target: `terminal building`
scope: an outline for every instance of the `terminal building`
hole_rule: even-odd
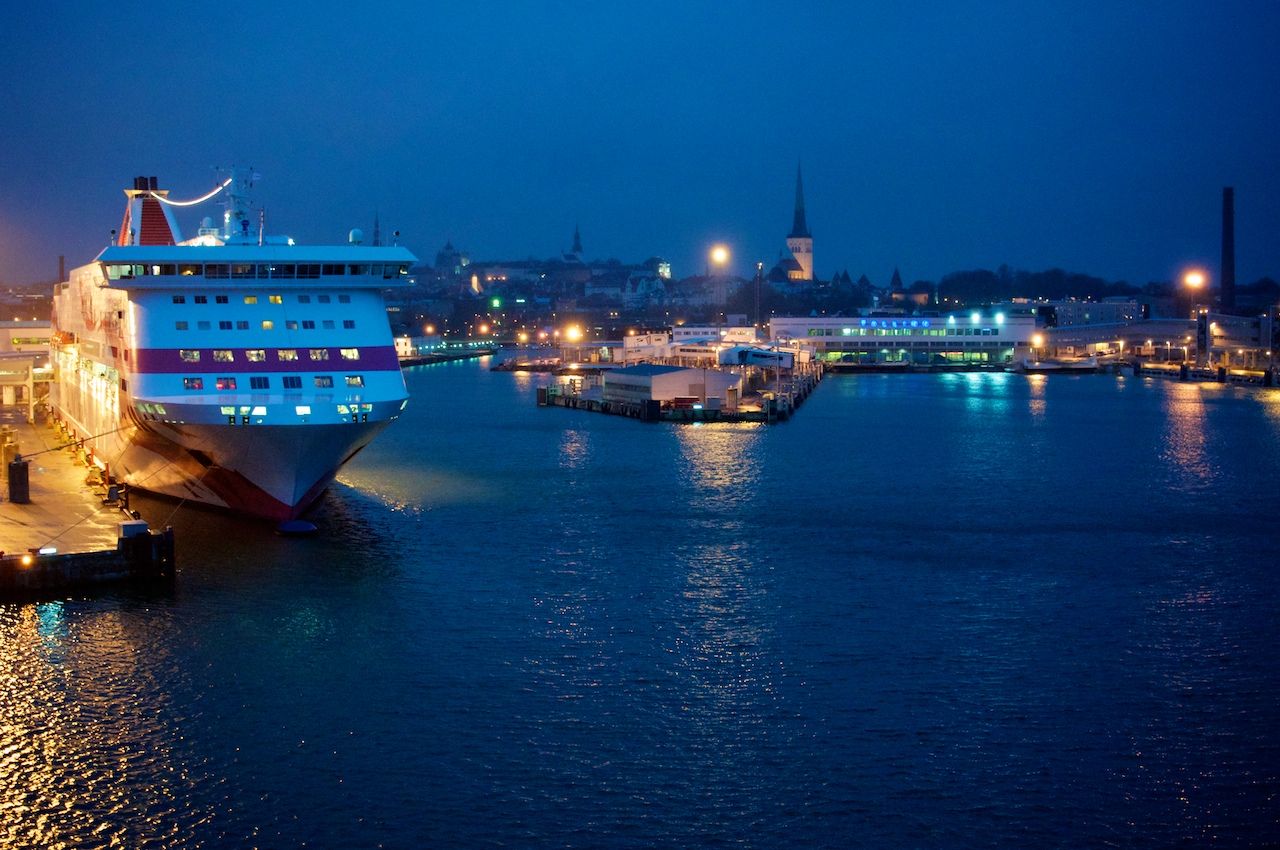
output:
[[[1002,312],[973,311],[926,317],[904,316],[832,317],[774,317],[770,324],[770,338],[776,342],[796,342],[813,347],[816,359],[823,362],[865,365],[999,365],[1011,363],[1027,354],[1035,343],[1036,319],[1030,315],[1008,315]]]

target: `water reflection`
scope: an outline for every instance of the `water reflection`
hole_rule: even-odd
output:
[[[179,821],[192,824],[189,796],[195,779],[172,749],[180,734],[167,691],[156,682],[169,676],[167,654],[155,647],[134,618],[119,611],[73,612],[69,602],[0,607],[0,774],[6,778],[0,789],[0,845],[37,847],[80,846],[87,835],[99,846],[163,846],[173,842]]]
[[[1212,485],[1218,477],[1218,471],[1210,459],[1207,449],[1206,424],[1206,412],[1202,387],[1192,383],[1169,382],[1163,400],[1164,441],[1159,456],[1169,470],[1172,485],[1184,489],[1199,489]]]

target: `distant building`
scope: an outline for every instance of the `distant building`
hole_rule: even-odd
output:
[[[1033,315],[970,311],[941,316],[799,317],[774,317],[769,324],[772,340],[796,340],[813,346],[819,359],[829,362],[872,364],[930,365],[947,363],[996,364],[1013,361],[1016,350],[1029,349],[1035,336],[1036,321]]]
[[[810,281],[814,280],[813,239],[806,222],[801,171],[798,164],[797,172],[796,196],[792,230],[787,238],[787,245],[800,269],[798,279]]]

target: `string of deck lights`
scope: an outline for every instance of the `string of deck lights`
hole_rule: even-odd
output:
[[[190,206],[201,203],[211,198],[224,189],[232,182],[232,177],[228,179],[209,193],[202,197],[195,200],[187,201],[176,201],[170,200],[154,191],[150,192],[151,197],[166,204],[174,206]]]

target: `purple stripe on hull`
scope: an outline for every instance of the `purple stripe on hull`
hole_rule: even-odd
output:
[[[329,358],[325,360],[311,360],[309,353],[312,349],[305,347],[296,347],[300,359],[281,361],[276,355],[277,348],[244,348],[218,349],[232,352],[233,360],[214,362],[212,349],[139,349],[134,354],[136,373],[149,374],[200,373],[231,370],[240,373],[296,373],[320,371],[330,371],[336,367],[358,368],[366,372],[381,371],[399,371],[400,367],[394,346],[377,346],[373,347],[358,347],[359,360],[346,360],[341,357],[341,348],[325,348]],[[267,351],[267,359],[260,361],[248,361],[245,351]],[[180,350],[199,351],[200,359],[195,362],[182,360]]]

